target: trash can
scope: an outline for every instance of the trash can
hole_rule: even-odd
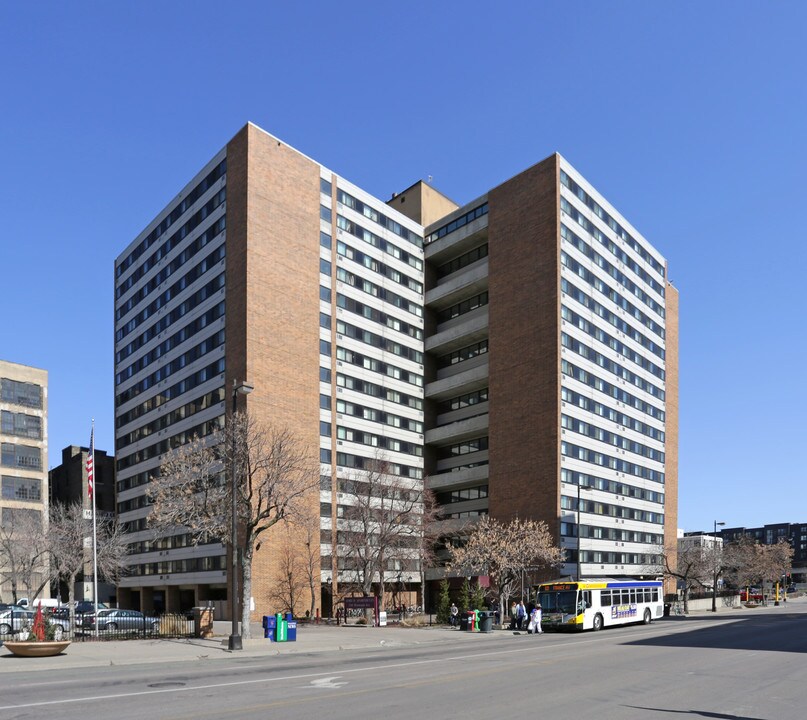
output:
[[[664,617],[668,617],[670,616],[671,608],[672,604],[670,603],[664,603],[663,610],[663,615]]]
[[[286,642],[288,629],[286,621],[281,613],[277,613],[276,615],[275,642]]]
[[[273,615],[268,616],[263,616],[262,625],[264,632],[264,638],[268,638],[271,642],[275,642],[275,636],[277,625],[277,618]]]
[[[479,611],[479,632],[486,633],[492,632],[495,613],[492,611]]]
[[[467,613],[460,614],[459,623],[459,627],[460,631],[464,631],[468,630],[468,623],[469,617]]]
[[[466,629],[472,632],[478,630],[478,621],[476,611],[472,610],[467,611],[467,625]]]

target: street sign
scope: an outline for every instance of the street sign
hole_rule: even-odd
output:
[[[83,519],[88,520],[92,520],[92,510],[90,509],[84,509],[83,512]]]

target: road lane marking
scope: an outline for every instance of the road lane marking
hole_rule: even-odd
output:
[[[135,691],[123,693],[79,697],[0,706],[0,710],[8,710],[47,706],[70,703],[94,702],[150,695],[183,692],[197,692],[210,689],[282,682],[293,682],[310,678],[329,677],[325,671],[270,678],[259,678],[248,680],[214,683],[203,685],[191,685],[181,688],[170,688]],[[342,674],[363,673],[449,662],[461,662],[468,659],[485,658],[498,655],[517,654],[536,651],[542,648],[573,650],[581,646],[599,642],[603,635],[598,633],[591,637],[580,641],[571,646],[563,642],[526,642],[522,647],[483,651],[445,657],[363,667],[344,670]],[[647,631],[638,630],[621,634],[620,638],[625,638],[640,635],[647,637]],[[684,631],[677,628],[673,631],[661,635],[677,634]]]
[[[311,682],[308,686],[303,686],[307,688],[311,686],[318,689],[337,689],[349,683],[347,681],[341,682],[333,682],[341,676],[333,676],[318,679]]]

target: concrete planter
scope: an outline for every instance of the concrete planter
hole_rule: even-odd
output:
[[[41,642],[13,641],[3,643],[5,647],[13,654],[22,657],[47,657],[62,654],[71,641],[45,641]]]

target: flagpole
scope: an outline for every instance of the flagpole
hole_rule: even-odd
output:
[[[90,449],[93,473],[91,481],[92,507],[93,553],[93,592],[95,616],[95,635],[98,636],[98,591],[97,568],[97,544],[96,521],[95,463],[94,460],[94,419],[92,419],[91,444]]]

